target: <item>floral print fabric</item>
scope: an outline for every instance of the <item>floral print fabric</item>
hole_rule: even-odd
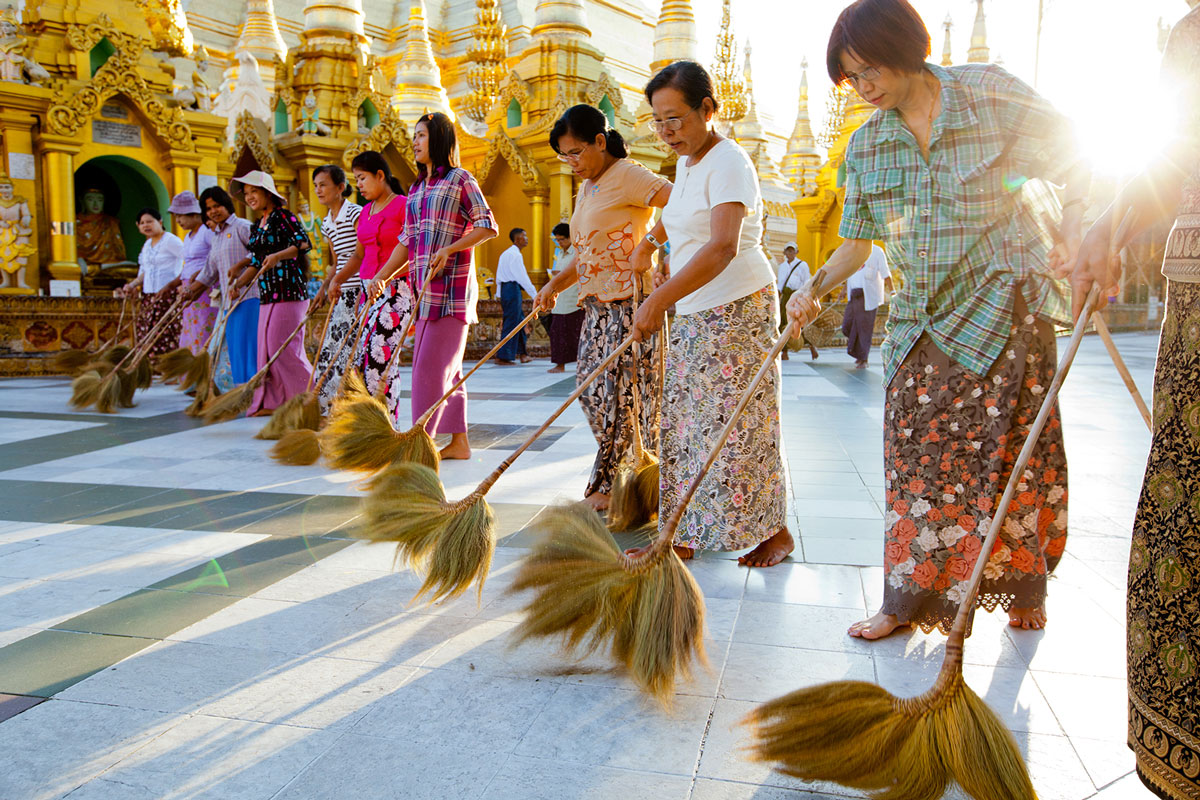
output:
[[[330,309],[327,332],[314,367],[319,385],[318,400],[322,416],[327,415],[341,384],[348,364],[354,363],[355,343],[346,341],[354,332],[360,295],[362,291],[360,281],[351,280],[342,286],[339,296]]]
[[[1127,646],[1129,717],[1128,741],[1136,756],[1138,773],[1149,788],[1162,798],[1195,800],[1200,797],[1200,619],[1200,283],[1168,281],[1166,312],[1158,352],[1154,389],[1153,438],[1135,520],[1128,575]]]
[[[143,292],[135,321],[135,334],[138,342],[143,342],[155,325],[171,307],[176,298],[175,294],[163,294]],[[166,324],[149,351],[150,356],[162,355],[178,347],[181,325],[179,317],[175,316],[173,320]]]
[[[927,335],[922,337],[899,368],[885,393],[884,456],[887,511],[885,519],[885,579],[883,611],[925,629],[949,631],[1015,459],[1040,408],[1042,398],[1055,373],[1056,347],[1052,327],[1021,308],[999,360],[986,376],[976,376],[939,349]],[[1042,432],[985,569],[979,604],[987,609],[1041,606],[1046,594],[1046,580],[1064,551],[1067,531],[1067,469],[1059,410],[1055,407]]]
[[[360,365],[367,388],[372,395],[378,394],[380,380],[388,380],[384,401],[393,419],[397,419],[397,406],[401,392],[401,380],[398,360],[391,363],[393,354],[402,344],[410,324],[415,303],[414,295],[405,278],[399,278],[390,282],[381,297],[374,302],[368,311],[363,335],[359,343]]]
[[[675,316],[669,335],[661,428],[659,525],[665,525],[707,458],[715,440],[772,347],[779,324],[777,296],[773,284],[733,302],[692,314]],[[786,500],[781,445],[781,376],[777,362],[750,400],[731,436],[686,509],[673,544],[699,550],[735,550],[753,547],[785,526]]]

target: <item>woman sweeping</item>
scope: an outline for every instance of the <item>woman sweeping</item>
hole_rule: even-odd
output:
[[[305,255],[311,248],[311,243],[300,221],[286,208],[284,199],[277,191],[270,175],[256,170],[234,179],[234,185],[242,194],[247,206],[261,216],[252,229],[248,245],[251,261],[239,276],[235,288],[240,291],[253,280],[258,280],[260,307],[257,342],[257,368],[261,369],[301,322],[307,313],[307,263]],[[265,380],[258,388],[247,412],[247,416],[264,416],[293,396],[305,391],[312,369],[303,346],[304,332],[289,340],[284,352],[273,364]]]
[[[679,60],[652,77],[644,92],[655,116],[651,126],[679,157],[674,188],[660,221],[638,246],[646,262],[652,249],[671,241],[671,275],[642,303],[633,321],[637,336],[644,341],[660,328],[670,306],[676,309],[667,350],[660,455],[660,526],[666,523],[714,444],[712,438],[728,421],[728,416],[771,348],[780,325],[775,272],[761,247],[763,207],[756,170],[745,150],[713,129],[718,104],[708,73],[697,63]],[[736,429],[684,513],[673,544],[680,558],[691,558],[696,550],[735,550],[752,548],[738,563],[765,568],[783,561],[795,546],[787,527],[781,442],[779,365],[775,364],[741,417]]]
[[[199,277],[205,270],[214,239],[213,232],[203,223],[204,219],[199,202],[191,191],[183,191],[173,198],[168,210],[174,217],[176,223],[187,232],[182,245],[183,262],[179,294],[185,299],[181,317],[181,330],[178,346],[188,348],[195,356],[204,350],[211,335],[218,310],[210,303],[209,288]]]
[[[477,322],[476,307],[478,288],[471,248],[497,235],[496,223],[476,180],[460,166],[454,123],[445,115],[437,111],[421,116],[415,126],[412,145],[419,172],[408,196],[403,235],[380,274],[391,277],[408,262],[411,285],[423,287],[431,270],[434,276],[422,296],[416,324],[411,411],[414,423],[459,380],[469,324]],[[451,434],[451,442],[441,450],[441,459],[469,459],[471,452],[467,431],[467,394],[461,386],[432,416],[427,427],[429,434]]]
[[[147,238],[138,256],[139,267],[138,274],[132,281],[114,291],[115,297],[134,297],[140,292],[141,300],[134,328],[140,342],[167,312],[175,300],[183,264],[183,244],[176,235],[163,229],[161,214],[154,208],[145,208],[140,211],[137,218],[138,230]],[[177,317],[168,323],[150,350],[148,355],[155,356],[164,354],[179,346],[180,321]]]
[[[1096,222],[1085,238],[1071,282],[1077,309],[1094,281],[1107,288],[1119,285],[1120,261],[1110,259],[1112,232],[1127,208],[1136,215],[1131,235],[1171,219],[1175,221],[1167,240],[1162,270],[1167,282],[1166,306],[1155,371],[1153,437],[1134,524],[1129,566],[1127,605],[1128,743],[1135,753],[1138,776],[1154,794],[1169,800],[1194,800],[1200,796],[1200,682],[1196,681],[1200,644],[1200,579],[1200,467],[1196,455],[1200,450],[1200,267],[1200,85],[1200,8],[1195,8],[1173,27],[1164,54],[1163,81],[1179,112],[1174,140],[1154,164],[1122,191],[1113,208]]]
[[[980,554],[983,535],[1057,365],[1053,323],[1071,324],[1070,308],[1050,275],[1077,249],[1087,172],[1074,167],[1075,147],[1066,121],[1033,90],[997,66],[979,65],[945,68],[924,62],[931,44],[926,27],[907,0],[859,0],[841,13],[828,44],[827,69],[835,84],[848,83],[878,111],[852,135],[846,154],[846,197],[839,234],[845,241],[826,264],[822,293],[842,283],[866,262],[874,239],[884,240],[892,266],[905,280],[892,301],[884,346],[885,587],[881,611],[848,629],[849,635],[876,640],[907,624],[948,631],[977,557],[988,558],[980,603],[990,610],[1002,605],[1014,627],[1043,628],[1047,578],[1063,553],[1067,532],[1067,466],[1057,408],[1045,427],[995,551]],[[804,325],[818,307],[809,291],[798,292],[789,303],[789,315]],[[1045,183],[1065,177],[1067,198],[1059,231],[1044,228],[1059,217],[1058,203]],[[1069,244],[1054,250],[1055,236]]]
[[[319,381],[328,372],[318,397],[322,416],[327,415],[348,364],[352,362],[354,347],[343,344],[354,332],[362,287],[359,279],[349,280],[350,274],[345,271],[356,251],[358,221],[363,208],[348,199],[352,192],[342,168],[331,163],[315,168],[313,175],[314,188],[318,200],[328,211],[321,224],[321,233],[329,243],[333,256],[333,267],[315,301],[320,304],[328,300],[331,304],[325,338],[321,346],[314,369]]]
[[[218,187],[210,187],[202,192],[201,199],[213,228],[214,239],[206,267],[196,280],[208,287],[219,286],[223,305],[231,311],[225,323],[224,350],[228,355],[232,384],[217,386],[223,391],[251,379],[257,368],[257,335],[259,308],[258,283],[252,280],[237,297],[233,286],[243,270],[249,268],[250,258],[248,247],[251,234],[251,224],[235,214],[232,198],[225,190]]]
[[[365,151],[354,157],[351,167],[359,192],[368,202],[359,219],[356,251],[343,271],[348,275],[357,270],[365,290],[364,301],[371,304],[360,345],[362,349],[359,365],[369,391],[376,395],[381,381],[387,380],[385,403],[393,418],[398,418],[397,408],[401,391],[399,369],[390,376],[384,375],[394,351],[402,345],[412,316],[414,299],[403,263],[398,270],[393,263],[385,269],[405,229],[406,202],[401,184],[392,174],[382,155],[374,151]]]
[[[585,314],[579,341],[577,379],[586,378],[602,360],[633,331],[635,288],[650,266],[651,248],[644,238],[652,222],[653,208],[665,206],[671,195],[671,183],[628,158],[624,141],[618,132],[607,128],[607,119],[598,108],[581,104],[568,109],[550,131],[550,145],[581,181],[570,223],[574,255],[539,293],[535,306],[548,311],[555,308],[557,295],[578,283],[578,295]],[[613,367],[581,396],[580,402],[599,445],[583,500],[599,511],[608,508],[614,474],[633,443],[633,381],[640,381],[641,431],[645,448],[652,453],[658,448],[659,371],[658,336],[649,336],[640,346],[640,362],[631,349],[624,352]]]

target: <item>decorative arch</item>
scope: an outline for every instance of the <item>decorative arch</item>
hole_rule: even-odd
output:
[[[354,157],[360,153],[369,150],[383,152],[386,146],[392,145],[400,155],[414,175],[417,170],[410,136],[406,126],[393,107],[388,107],[375,127],[371,129],[370,133],[362,136],[352,142],[343,155],[343,166],[348,170]]]
[[[171,149],[192,152],[195,148],[190,128],[185,121],[180,109],[167,107],[136,69],[145,45],[139,38],[118,30],[107,15],[102,15],[89,25],[70,25],[65,41],[71,49],[89,54],[103,40],[107,40],[115,49],[82,90],[63,82],[57,85],[55,97],[47,114],[47,126],[53,134],[74,136],[99,110],[105,101],[117,94],[123,94],[146,119],[152,129]]]
[[[89,51],[90,75],[94,77],[99,70],[116,51],[115,46],[106,37],[102,37]]]
[[[524,113],[520,102],[514,96],[509,102],[506,108],[506,128],[512,128],[520,127],[524,118]]]
[[[503,159],[521,180],[525,191],[547,191],[549,187],[548,182],[530,158],[524,154],[512,139],[502,131],[498,131],[493,139],[488,151],[480,165],[473,173],[482,186],[486,186],[499,159]]]
[[[243,110],[236,121],[231,150],[235,164],[239,163],[244,151],[248,151],[261,170],[270,174],[274,172],[275,160],[267,126],[260,120],[252,116],[249,111]]]
[[[613,117],[617,115],[618,110],[624,109],[625,103],[621,89],[608,72],[604,71],[601,75],[584,90],[584,96],[588,104],[600,107],[604,99],[608,99],[609,103],[613,110]]]
[[[608,95],[606,93],[601,99],[598,105],[599,110],[603,113],[608,121],[608,126],[615,129],[616,123],[616,116],[615,109]]]

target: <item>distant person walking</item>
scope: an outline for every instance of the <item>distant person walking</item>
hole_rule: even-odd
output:
[[[847,338],[847,353],[856,359],[856,369],[863,369],[867,367],[878,308],[885,296],[885,291],[891,292],[891,277],[884,252],[878,245],[872,244],[871,252],[863,266],[846,281],[848,303],[843,317],[842,332]]]
[[[577,358],[581,332],[585,314],[579,303],[579,289],[577,282],[560,292],[551,311],[550,326],[551,358],[554,366],[547,371],[553,373],[564,373],[566,364],[576,362]],[[565,269],[576,270],[575,251],[571,242],[570,227],[568,223],[558,223],[551,233],[556,245],[555,259],[551,272],[553,278]]]
[[[777,267],[777,289],[780,300],[781,315],[780,331],[789,324],[784,311],[787,301],[794,292],[806,288],[811,280],[809,265],[797,256],[798,249],[794,242],[788,242],[784,250],[784,258]],[[817,349],[811,342],[807,342],[801,334],[789,342],[789,348],[783,351],[782,360],[789,360],[788,350],[793,345],[803,346],[807,344],[813,361],[819,357]]]
[[[524,317],[521,295],[522,290],[532,299],[538,295],[528,275],[521,252],[528,246],[528,234],[524,229],[514,228],[508,233],[512,246],[501,254],[496,272],[496,281],[499,287],[503,314],[502,338],[514,330]],[[532,360],[527,353],[527,332],[523,330],[499,350],[495,364],[512,366],[518,358],[523,364]]]

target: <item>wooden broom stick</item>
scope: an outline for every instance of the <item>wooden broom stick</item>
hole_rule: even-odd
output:
[[[1092,314],[1092,321],[1114,364],[1149,430],[1153,432],[1152,416],[1128,368],[1118,350],[1103,316],[1098,311]]]

